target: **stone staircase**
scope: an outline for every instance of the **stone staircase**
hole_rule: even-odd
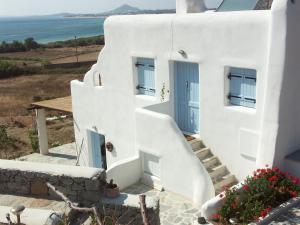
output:
[[[205,147],[205,146],[201,140],[197,138],[188,141],[196,155],[205,167],[209,174],[213,182],[215,188],[216,194],[218,194],[222,192],[224,186],[228,186],[230,187],[238,183],[236,177],[228,171],[227,167],[221,163],[217,156],[213,155],[213,154],[209,148]]]

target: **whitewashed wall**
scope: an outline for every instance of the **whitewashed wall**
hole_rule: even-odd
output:
[[[295,45],[300,36],[298,23],[299,19],[299,2],[293,5],[287,0],[274,0],[273,9],[268,11],[253,11],[159,15],[115,16],[108,18],[105,23],[106,44],[100,55],[97,63],[86,75],[83,83],[74,80],[71,84],[76,137],[77,143],[80,147],[83,138],[83,153],[80,161],[82,165],[88,165],[87,136],[86,129],[95,129],[106,136],[106,140],[111,141],[116,149],[108,155],[108,167],[119,161],[138,156],[139,152],[136,146],[135,122],[135,109],[160,102],[163,84],[170,92],[164,100],[171,102],[170,116],[174,114],[173,65],[174,60],[200,63],[200,135],[204,142],[239,179],[243,179],[257,166],[267,163],[271,165],[280,163],[286,152],[293,151],[299,144],[299,121],[293,123],[299,114],[299,107],[293,106],[300,92],[296,92],[299,82],[297,59],[300,51]],[[253,109],[228,105],[227,98],[225,68],[229,66],[257,69],[257,107]],[[136,95],[136,82],[135,63],[136,57],[147,57],[155,59],[156,97]],[[98,72],[102,78],[103,87],[94,87]],[[179,54],[180,49],[187,53],[186,58]]]

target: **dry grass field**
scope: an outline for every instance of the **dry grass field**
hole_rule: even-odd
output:
[[[51,99],[70,95],[70,81],[75,79],[82,80],[85,74],[78,71],[88,71],[88,68],[71,69],[62,73],[57,70],[51,71],[47,74],[30,75],[4,79],[0,79],[0,125],[6,126],[8,134],[14,141],[14,146],[9,148],[0,150],[0,158],[11,159],[32,153],[33,151],[28,133],[33,130],[35,126],[35,116],[34,111],[28,109],[31,103],[38,99]],[[54,63],[76,62],[75,52],[75,48],[58,48],[56,49],[50,49],[16,53],[10,53],[0,54],[0,59],[9,59],[21,65],[23,62],[35,64],[38,66],[45,60]],[[67,119],[54,121],[47,123],[48,132],[49,146],[59,145],[69,143],[74,141],[74,135],[72,119],[72,114]],[[97,60],[98,55],[103,46],[87,46],[78,48],[79,56],[79,61],[84,61]],[[61,115],[60,112],[47,110],[47,117]]]
[[[43,75],[25,76],[14,78],[0,80],[0,125],[5,125],[10,137],[16,140],[16,147],[0,152],[0,158],[9,158],[9,159],[32,153],[32,149],[29,137],[29,131],[34,129],[35,123],[35,115],[33,110],[27,110],[36,97],[44,99],[61,97],[70,95],[70,81],[76,79],[82,80],[83,75],[74,74],[58,74],[56,75]],[[48,128],[49,146],[59,144],[64,144],[72,142],[74,138],[72,120],[71,116],[67,119],[55,121],[48,124]],[[47,110],[47,116],[56,116],[62,114],[59,112]]]
[[[21,65],[24,61],[27,65],[34,65],[39,66],[43,63],[59,63],[72,62],[76,62],[76,49],[69,47],[65,47],[63,48],[58,48],[40,49],[34,50],[27,52],[5,53],[0,53],[0,59],[9,59]],[[86,46],[78,47],[78,57],[79,61],[84,61],[97,60],[99,53],[104,46],[93,45],[91,46]]]

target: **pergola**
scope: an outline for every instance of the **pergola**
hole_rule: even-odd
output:
[[[48,137],[47,133],[46,120],[45,109],[61,111],[62,112],[68,113],[72,113],[72,100],[70,95],[66,97],[49,100],[37,102],[31,104],[31,109],[35,109],[36,115],[36,120],[38,135],[40,154],[45,155],[49,154],[48,143]]]

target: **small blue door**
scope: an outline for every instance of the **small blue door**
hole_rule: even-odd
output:
[[[101,150],[103,146],[104,142],[105,144],[105,139],[103,135],[91,131],[90,133],[91,141],[91,166],[97,168],[104,168],[102,156],[102,152]]]
[[[179,127],[183,132],[190,133],[199,133],[199,124],[200,120],[199,113],[199,97],[200,93],[199,86],[199,67],[197,63],[176,62],[175,65],[175,113],[176,121]]]

